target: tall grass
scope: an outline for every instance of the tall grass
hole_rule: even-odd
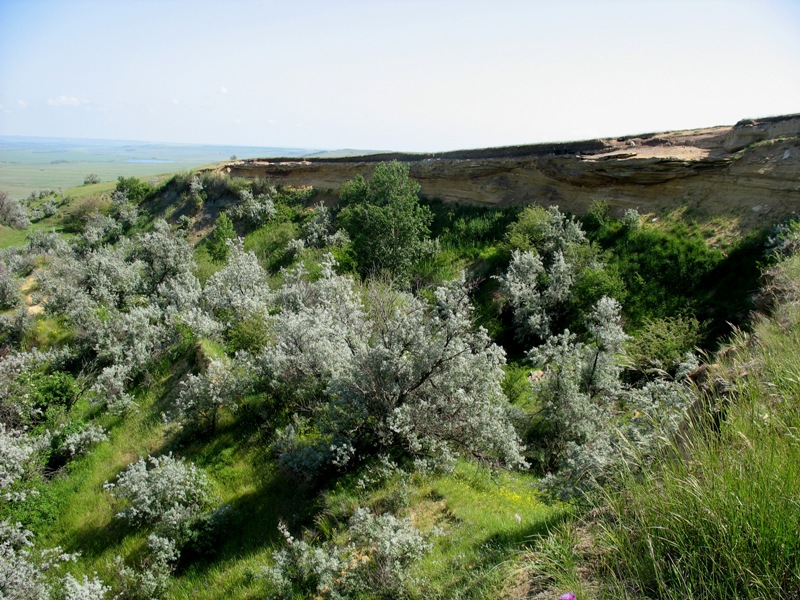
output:
[[[722,362],[721,369],[734,386],[729,398],[711,397],[723,410],[723,419],[718,428],[709,420],[698,420],[689,433],[690,443],[638,477],[629,476],[619,489],[606,494],[611,516],[603,528],[617,595],[674,599],[763,598],[800,599],[800,307],[798,303],[800,256],[782,268],[783,284],[793,290],[794,298],[785,299],[777,319],[763,319],[755,326],[753,342],[743,343]]]

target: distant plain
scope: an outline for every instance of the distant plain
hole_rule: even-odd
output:
[[[0,136],[0,189],[19,200],[34,192],[45,190],[63,190],[82,185],[88,175],[95,174],[102,181],[114,181],[120,176],[146,177],[192,169],[230,159],[234,156],[238,158],[252,158],[281,156],[295,157],[321,153],[318,149],[156,143],[136,141],[101,140],[8,136]]]

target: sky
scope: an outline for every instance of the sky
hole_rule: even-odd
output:
[[[480,0],[126,0],[0,0],[0,134],[305,148],[433,151],[573,140],[729,124],[742,119],[800,112],[800,0]]]

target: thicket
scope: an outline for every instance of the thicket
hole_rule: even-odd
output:
[[[33,558],[28,584],[90,590],[100,598],[110,586],[125,598],[166,595],[181,557],[205,553],[228,513],[212,509],[210,486],[224,485],[240,433],[259,449],[259,471],[289,481],[313,513],[319,497],[359,479],[381,457],[392,456],[410,477],[457,472],[459,464],[479,465],[495,475],[505,469],[529,469],[554,496],[580,501],[625,479],[646,480],[647,466],[664,452],[695,399],[686,377],[697,365],[696,351],[732,312],[706,304],[724,294],[741,305],[750,290],[724,277],[763,251],[750,239],[726,255],[709,247],[691,228],[655,226],[631,212],[617,220],[598,207],[582,221],[553,207],[489,209],[424,202],[404,165],[381,164],[370,181],[358,177],[343,187],[339,207],[314,204],[313,190],[284,188],[212,174],[177,176],[157,191],[141,182],[120,178],[112,199],[73,208],[75,236],[67,242],[55,234],[33,234],[25,247],[0,256],[0,297],[6,310],[0,336],[6,348],[0,359],[0,490],[9,501],[0,518],[20,518],[26,527],[55,520],[47,493],[34,500],[31,492],[52,489],[94,445],[120,444],[114,433],[135,422],[139,428],[159,427],[159,449],[127,454],[106,486],[127,529],[105,540],[138,539],[100,578],[58,580]],[[427,583],[414,576],[434,543],[430,523],[422,529],[407,520],[408,493],[367,507],[353,502],[335,514],[338,527],[328,527],[322,514],[282,526],[283,541],[255,579],[273,596],[376,597],[423,594]],[[206,241],[192,248],[186,230],[147,214],[161,193],[175,196],[223,211]],[[32,273],[43,315],[31,316],[21,300],[21,278]],[[500,564],[520,532],[484,552]],[[538,501],[539,491],[531,487],[513,502]],[[37,349],[44,325],[58,332]],[[247,520],[257,507],[238,505],[239,519]],[[790,225],[782,230],[780,248],[794,240]],[[187,457],[204,457],[208,478]]]

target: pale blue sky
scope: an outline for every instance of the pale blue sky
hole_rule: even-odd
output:
[[[548,2],[513,0],[399,0],[305,1],[209,0],[0,0],[0,134],[294,147],[384,149],[428,151],[588,138],[734,123],[741,118],[800,112],[800,0],[685,0],[563,0]]]

